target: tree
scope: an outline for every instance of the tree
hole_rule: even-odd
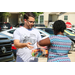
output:
[[[35,22],[37,23],[38,22],[38,18],[39,14],[43,14],[43,12],[33,12],[33,13],[35,16]],[[19,12],[23,15],[27,12]]]
[[[33,12],[36,17],[40,16],[39,15],[39,14],[43,14],[43,12]],[[19,12],[23,15],[27,12]]]
[[[6,17],[12,15],[8,12],[0,12],[0,17]]]
[[[12,15],[8,12],[0,12],[0,21],[2,21],[2,17],[4,17],[7,18],[5,17]]]

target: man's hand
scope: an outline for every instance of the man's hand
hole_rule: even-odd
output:
[[[33,44],[29,42],[27,43],[26,43],[28,48],[31,49],[34,47],[29,44]]]
[[[30,49],[34,48],[30,45],[33,44],[29,42],[27,43],[20,43],[20,40],[14,40],[14,46],[17,48],[22,48],[26,47]]]

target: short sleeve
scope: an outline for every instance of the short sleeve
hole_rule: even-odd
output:
[[[16,39],[20,40],[20,34],[18,30],[16,29],[14,32],[13,37],[14,41]]]
[[[51,37],[53,36],[49,36],[50,43],[52,43],[53,38]]]
[[[38,30],[37,41],[38,42],[42,39],[40,34]]]

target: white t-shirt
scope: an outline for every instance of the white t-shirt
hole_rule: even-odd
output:
[[[33,47],[35,47],[32,49],[36,49],[37,47],[37,41],[38,43],[41,39],[41,36],[38,30],[34,28],[30,29],[30,30],[23,27],[19,27],[21,28],[17,28],[14,32],[13,39],[15,40],[16,39],[20,40],[21,43],[24,43],[31,42]],[[25,47],[23,48],[18,48],[17,51],[17,55],[21,58],[23,58],[21,59],[25,62],[31,61],[29,60],[34,60],[34,57],[32,57],[31,52],[33,50],[28,49],[30,48]]]

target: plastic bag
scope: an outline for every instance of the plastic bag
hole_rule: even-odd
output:
[[[39,48],[32,50],[32,52],[31,53],[33,57],[47,57],[48,55],[48,50],[47,50],[43,48]]]

